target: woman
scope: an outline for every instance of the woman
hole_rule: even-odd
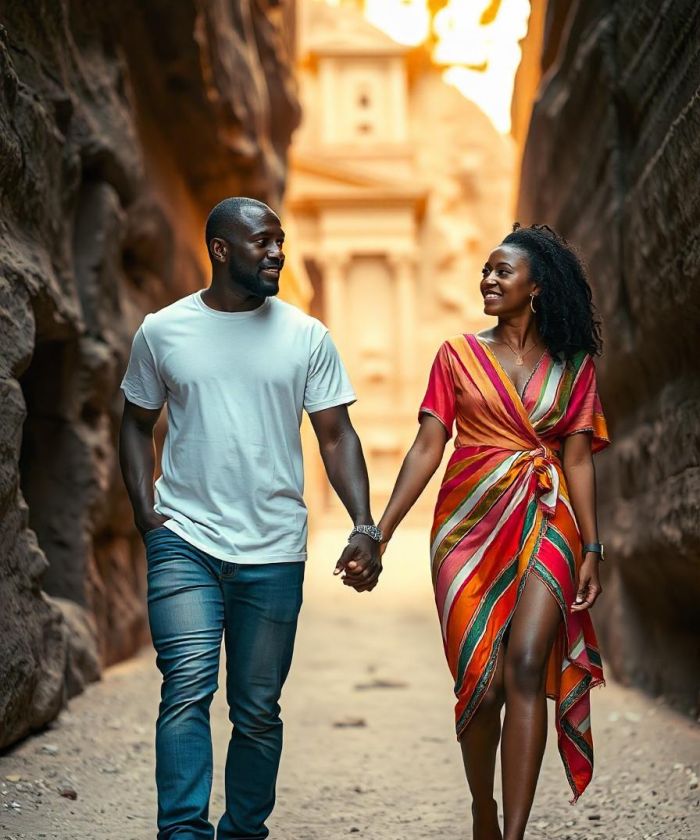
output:
[[[591,293],[583,266],[567,243],[547,226],[517,226],[489,256],[480,281],[485,313],[497,317],[497,325],[477,335],[460,335],[446,341],[437,353],[420,413],[420,431],[406,457],[380,525],[387,543],[436,470],[456,422],[457,440],[438,497],[431,540],[432,571],[446,654],[455,681],[457,730],[471,793],[475,840],[523,839],[546,742],[546,696],[555,699],[559,749],[575,801],[588,784],[593,770],[588,691],[604,681],[597,643],[588,610],[601,592],[598,565],[603,556],[597,533],[592,453],[608,444],[606,426],[599,402],[592,356],[600,352],[599,326],[592,313]],[[493,793],[496,752],[500,738],[503,778],[504,835],[500,831]],[[506,703],[502,734],[500,711]]]

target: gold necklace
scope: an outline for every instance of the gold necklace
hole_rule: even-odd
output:
[[[528,350],[520,351],[515,350],[509,343],[503,340],[494,339],[495,343],[500,343],[508,347],[516,357],[515,362],[516,366],[523,366],[525,357],[539,344],[539,340],[536,340],[535,342]]]

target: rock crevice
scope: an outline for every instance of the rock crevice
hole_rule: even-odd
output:
[[[598,366],[600,387],[614,442],[598,463],[601,532],[609,548],[606,589],[597,613],[604,651],[615,677],[669,697],[688,711],[698,703],[698,661],[697,604],[700,594],[700,382],[696,344],[700,307],[700,196],[694,187],[700,162],[700,43],[694,35],[700,25],[700,6],[690,0],[672,0],[661,5],[620,0],[574,4],[549,0],[542,52],[542,77],[525,146],[518,213],[523,222],[547,221],[580,247],[587,260],[596,301],[603,319],[605,350]]]
[[[204,284],[203,221],[210,206],[227,195],[244,192],[278,206],[284,189],[287,145],[299,118],[290,54],[291,44],[281,20],[292,15],[291,3],[190,1],[173,4],[159,0],[95,3],[82,0],[51,2],[6,3],[0,13],[0,510],[0,748],[50,721],[68,697],[98,675],[102,666],[130,655],[146,639],[144,558],[115,460],[121,401],[118,388],[134,332],[144,314]]]

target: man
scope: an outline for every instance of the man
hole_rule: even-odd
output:
[[[217,827],[220,840],[268,837],[265,821],[273,808],[282,741],[278,702],[290,665],[302,593],[307,527],[299,426],[303,408],[309,413],[329,479],[356,525],[334,571],[360,592],[374,588],[382,568],[378,550],[381,537],[370,516],[367,467],[346,407],[356,399],[328,331],[319,321],[275,298],[284,261],[281,220],[268,206],[248,198],[228,198],[213,208],[206,223],[206,241],[212,265],[211,286],[146,317],[136,335],[122,388],[126,398],[120,438],[120,465],[147,553],[149,621],[163,683],[156,733],[159,840],[214,838],[214,829],[207,817],[213,770],[208,708],[216,687],[222,634],[227,656],[226,690],[233,730],[225,770],[226,810]],[[162,474],[154,486],[153,428],[166,401],[169,425],[162,457]]]

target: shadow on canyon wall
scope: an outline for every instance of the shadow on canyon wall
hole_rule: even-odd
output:
[[[614,677],[670,699],[686,711],[697,709],[700,642],[698,627],[700,589],[700,357],[697,346],[700,305],[700,105],[700,5],[690,0],[639,3],[632,0],[549,0],[540,52],[542,73],[525,147],[518,211],[521,222],[546,221],[578,245],[588,262],[594,293],[604,325],[604,353],[599,363],[599,381],[614,444],[597,464],[601,531],[608,548],[604,595],[595,613],[604,653]]]
[[[0,748],[53,719],[67,698],[98,677],[102,667],[132,654],[145,639],[144,559],[116,462],[116,438],[122,400],[118,388],[133,334],[144,314],[205,284],[201,233],[207,209],[226,195],[245,193],[278,205],[284,188],[287,146],[299,116],[292,67],[293,7],[276,2],[178,2],[176,10],[165,0],[114,2],[10,0],[0,12],[0,499]]]

